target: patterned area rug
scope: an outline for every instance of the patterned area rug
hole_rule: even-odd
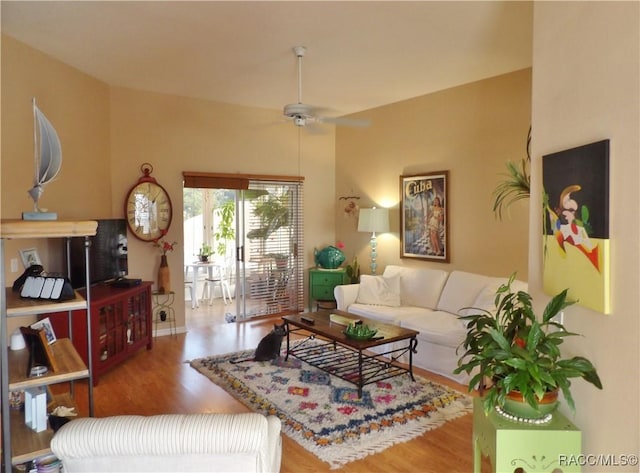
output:
[[[329,374],[291,356],[286,362],[282,356],[271,362],[242,362],[235,364],[230,361],[253,357],[253,350],[240,352],[198,359],[190,362],[191,366],[220,386],[251,409],[266,415],[276,415],[282,420],[284,433],[335,469],[347,463],[381,451],[394,444],[410,440],[455,418],[472,411],[471,397],[417,376],[413,382],[408,374],[364,386],[362,398],[358,397],[356,386]]]

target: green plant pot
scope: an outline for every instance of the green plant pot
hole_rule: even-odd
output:
[[[538,409],[535,409],[528,404],[523,398],[520,392],[513,391],[507,394],[503,408],[505,412],[521,418],[532,419],[540,419],[553,412],[558,407],[558,390],[544,394],[546,395],[538,402]]]

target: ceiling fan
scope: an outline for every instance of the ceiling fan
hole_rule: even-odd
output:
[[[297,127],[303,127],[313,123],[330,123],[341,126],[362,127],[370,126],[370,120],[364,120],[354,119],[339,117],[329,117],[318,115],[322,108],[306,104],[302,102],[302,60],[307,50],[304,46],[297,46],[292,49],[298,61],[298,99],[297,103],[284,105],[283,113],[285,117],[293,122]]]

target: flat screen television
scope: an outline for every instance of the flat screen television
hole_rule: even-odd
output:
[[[105,282],[126,276],[128,272],[128,260],[127,227],[125,219],[98,219],[96,235],[89,238],[91,243],[89,250],[90,270],[90,285]],[[76,289],[86,287],[84,249],[84,237],[71,238],[70,245],[70,277],[72,285]]]

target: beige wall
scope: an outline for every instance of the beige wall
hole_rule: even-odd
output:
[[[36,96],[39,104],[58,131],[63,148],[63,166],[59,178],[46,187],[40,205],[58,212],[60,219],[84,219],[124,217],[124,197],[140,176],[140,164],[150,162],[155,168],[153,175],[169,191],[174,207],[174,219],[168,236],[180,241],[182,232],[182,170],[197,171],[305,176],[305,257],[307,266],[313,265],[313,247],[334,239],[334,169],[335,129],[329,125],[323,134],[310,134],[282,120],[279,111],[243,107],[111,87],[8,37],[2,36],[2,143],[1,170],[2,174],[1,205],[2,218],[20,218],[22,212],[32,210],[33,203],[26,192],[32,186],[33,164],[33,125],[31,97]],[[159,260],[157,249],[130,236],[130,276],[155,281]],[[10,273],[10,258],[19,258],[18,249],[37,247],[47,270],[60,270],[59,245],[40,240],[7,242],[6,279],[9,285],[20,273]],[[177,292],[177,301],[182,295],[182,250],[170,254],[169,262],[172,269],[172,286]],[[178,304],[176,312],[178,328],[184,325],[184,308]]]
[[[572,385],[577,410],[574,420],[583,433],[583,453],[593,455],[636,454],[640,452],[639,425],[640,390],[638,374],[640,370],[639,334],[640,236],[637,212],[640,196],[638,189],[640,144],[640,93],[640,4],[636,2],[536,2],[534,8],[534,29],[532,114],[533,128],[533,164],[529,254],[530,258],[529,284],[540,303],[549,299],[542,295],[541,273],[542,247],[540,217],[535,213],[537,202],[541,202],[541,155],[604,139],[610,139],[610,218],[612,313],[608,316],[576,305],[565,310],[565,322],[569,330],[583,334],[585,338],[571,339],[567,348],[592,360],[598,369],[604,388],[601,392],[580,379]],[[637,466],[605,466],[601,463],[587,466],[582,471],[638,471]]]
[[[111,193],[109,117],[109,89],[107,85],[4,35],[1,46],[2,62],[1,93],[2,99],[0,216],[4,219],[20,219],[23,211],[33,211],[33,202],[27,192],[33,185],[34,166],[32,97],[36,98],[37,104],[55,126],[62,144],[62,168],[56,180],[46,186],[39,203],[41,207],[57,212],[61,219],[105,218],[110,216]],[[6,284],[10,285],[21,273],[23,268],[19,258],[19,248],[37,248],[46,269],[57,272],[63,269],[59,255],[63,242],[59,240],[16,240],[5,242]],[[9,319],[9,333],[23,322],[19,319]],[[19,272],[10,272],[10,259],[17,259]]]
[[[193,171],[305,176],[305,255],[307,267],[313,263],[313,247],[333,238],[334,220],[334,207],[332,198],[334,191],[334,132],[332,127],[327,128],[327,134],[313,135],[282,120],[278,111],[236,106],[119,88],[113,88],[111,92],[111,113],[113,193],[112,214],[117,217],[124,217],[124,198],[141,174],[139,168],[142,163],[149,162],[154,166],[153,176],[168,190],[174,207],[174,218],[167,238],[180,241],[183,229],[182,214],[182,171]],[[130,276],[155,281],[159,260],[158,250],[151,245],[129,237]],[[184,289],[182,284],[183,252],[181,246],[169,254],[172,288],[180,295]],[[181,327],[184,317],[184,307],[177,307],[177,325]],[[300,142],[300,160],[297,152]]]
[[[182,170],[197,171],[279,174],[303,174],[305,180],[305,255],[308,267],[313,264],[313,250],[342,239],[347,243],[347,255],[360,254],[366,269],[369,235],[355,232],[355,222],[343,219],[339,195],[361,194],[360,205],[390,205],[397,209],[399,174],[447,169],[451,170],[451,268],[503,275],[515,270],[524,278],[526,271],[526,204],[513,206],[512,217],[497,223],[491,211],[491,193],[507,160],[522,158],[529,119],[530,70],[525,70],[362,113],[374,121],[369,129],[340,128],[337,133],[330,127],[325,134],[312,134],[281,121],[279,111],[249,108],[107,86],[12,39],[3,37],[2,117],[19,117],[12,121],[2,120],[2,218],[19,218],[22,211],[30,209],[31,202],[25,191],[31,186],[32,160],[32,126],[30,98],[35,96],[60,133],[64,158],[60,179],[48,186],[41,203],[59,212],[60,218],[103,218],[123,216],[123,198],[140,175],[140,164],[150,162],[154,167],[154,175],[170,193],[176,213],[169,235],[179,241],[182,233],[181,210]],[[154,281],[159,259],[156,248],[130,237],[130,276]],[[392,212],[393,233],[379,236],[381,266],[399,261],[398,218],[397,211]],[[7,258],[16,257],[20,247],[39,246],[46,266],[54,270],[45,242],[8,242]],[[171,252],[172,286],[182,296],[182,251]],[[177,307],[178,327],[184,324],[183,307]],[[487,253],[502,254],[501,258],[484,258]],[[430,264],[405,260],[402,264]],[[8,283],[18,275],[7,273]]]
[[[530,119],[531,69],[526,69],[382,107],[355,115],[371,119],[373,125],[368,128],[338,128],[336,143],[336,188],[337,196],[336,237],[345,243],[347,260],[357,255],[364,273],[369,273],[369,234],[357,233],[357,218],[347,218],[343,211],[345,203],[339,196],[360,196],[359,207],[390,207],[391,233],[378,235],[378,274],[389,264],[418,265],[475,272],[504,277],[517,270],[520,279],[527,279],[528,223],[527,202],[517,202],[499,222],[492,212],[492,193],[506,169],[505,164],[509,159],[517,163],[526,156],[526,140]],[[450,264],[411,259],[400,259],[399,222],[399,176],[439,171],[449,170],[449,184]]]
[[[2,201],[1,206],[2,218],[20,218],[23,211],[33,211],[33,202],[27,192],[32,186],[34,167],[32,98],[35,97],[38,105],[55,127],[61,140],[63,161],[61,172],[55,181],[46,186],[39,205],[58,213],[60,218],[68,219],[92,217],[101,218],[110,216],[111,186],[109,118],[109,89],[107,85],[6,36],[2,36],[2,149]]]

